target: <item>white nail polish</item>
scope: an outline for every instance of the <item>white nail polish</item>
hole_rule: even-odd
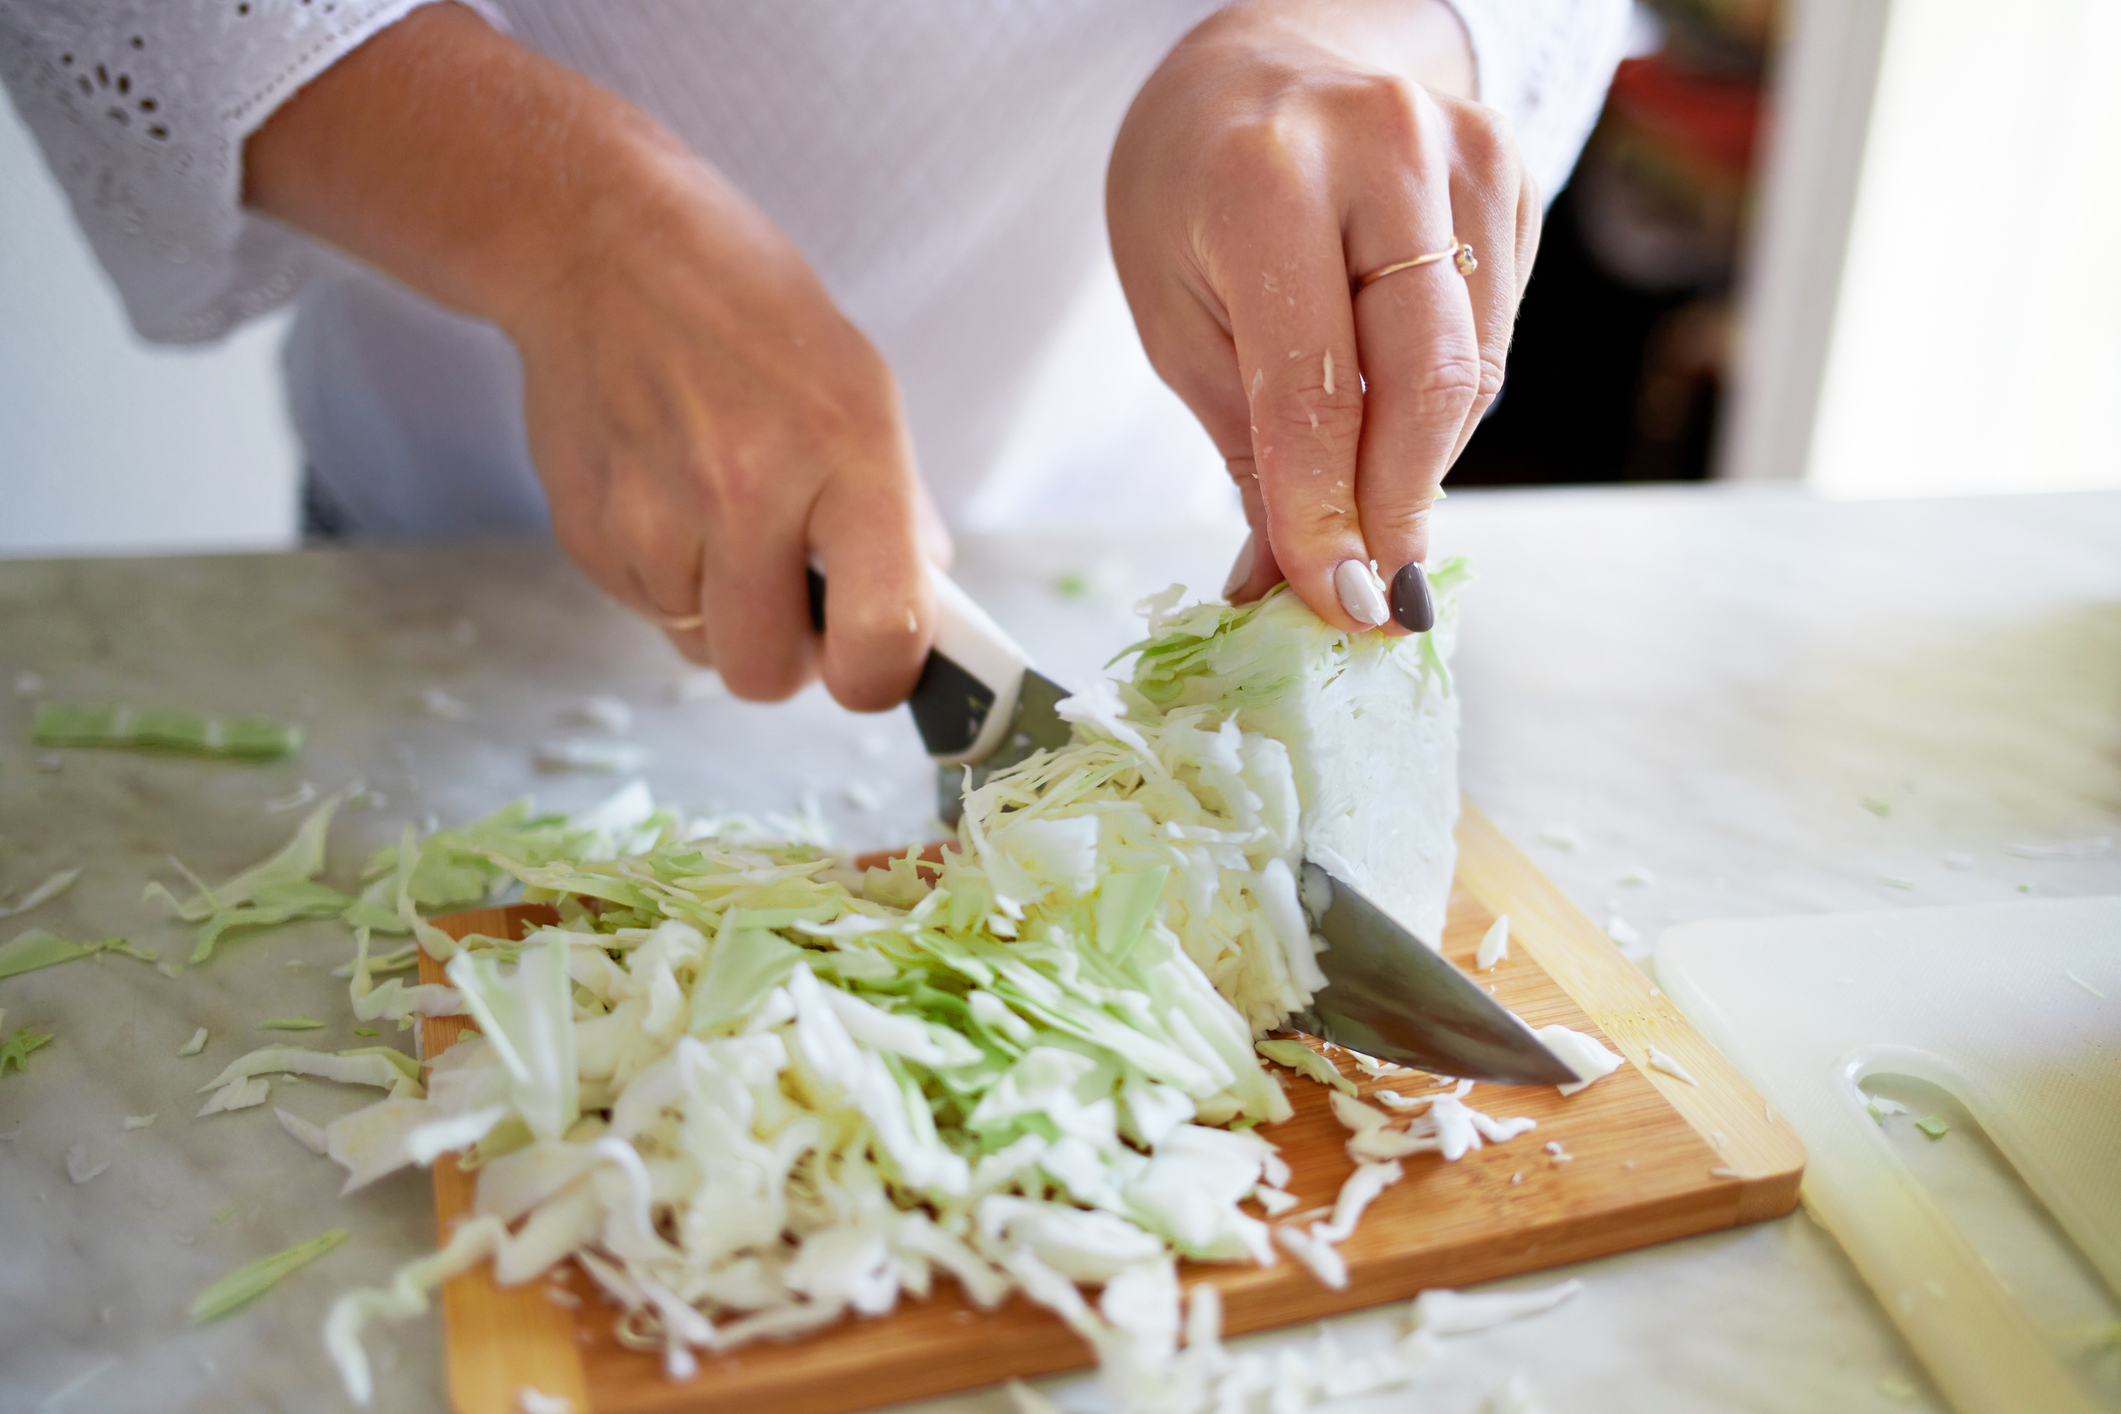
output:
[[[1250,579],[1255,560],[1255,538],[1249,532],[1237,555],[1223,589],[1223,595],[1226,600]]]
[[[1384,586],[1374,569],[1361,560],[1350,559],[1339,563],[1334,574],[1334,583],[1343,608],[1359,623],[1367,627],[1374,627],[1385,623],[1389,613]]]

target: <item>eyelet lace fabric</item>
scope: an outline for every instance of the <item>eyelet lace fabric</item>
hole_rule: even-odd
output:
[[[362,41],[429,0],[0,0],[0,76],[70,199],[75,215],[143,337],[172,343],[208,340],[289,297],[303,280],[314,249],[302,238],[240,208],[242,142],[290,95]]]

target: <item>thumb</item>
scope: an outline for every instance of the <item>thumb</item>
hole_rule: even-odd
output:
[[[954,538],[924,481],[916,481],[916,529],[920,550],[937,569],[948,572],[954,563],[955,551]]]

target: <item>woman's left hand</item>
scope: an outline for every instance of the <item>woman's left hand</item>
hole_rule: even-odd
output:
[[[1502,116],[1464,97],[1474,87],[1471,54],[1456,16],[1441,0],[1253,0],[1223,9],[1176,46],[1137,97],[1116,143],[1108,178],[1108,217],[1117,266],[1151,362],[1203,422],[1236,482],[1253,532],[1226,589],[1232,600],[1253,599],[1284,578],[1321,617],[1348,630],[1386,619],[1371,562],[1387,583],[1428,554],[1428,513],[1444,476],[1500,389],[1513,320],[1536,249],[1541,208]],[[1479,266],[1463,277],[1449,257],[1353,289],[1354,276],[1463,243],[1472,245]]]

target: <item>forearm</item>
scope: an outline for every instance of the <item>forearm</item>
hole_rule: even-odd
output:
[[[522,356],[525,428],[561,545],[613,596],[660,622],[682,652],[715,665],[739,697],[783,698],[819,671],[843,705],[875,711],[904,700],[926,656],[933,610],[917,534],[921,495],[896,386],[883,359],[837,308],[798,250],[738,190],[641,112],[582,78],[518,46],[457,6],[434,5],[385,30],[304,89],[252,137],[246,156],[247,199],[256,207],[351,253],[438,301],[500,324]],[[805,568],[814,556],[831,582],[834,607],[821,640],[811,632]]]
[[[618,222],[647,220],[657,191],[713,184],[712,174],[640,111],[573,72],[522,47],[458,5],[424,7],[367,42],[289,100],[249,139],[245,152],[244,202],[365,261],[445,305],[508,325],[523,304],[590,259]]]

